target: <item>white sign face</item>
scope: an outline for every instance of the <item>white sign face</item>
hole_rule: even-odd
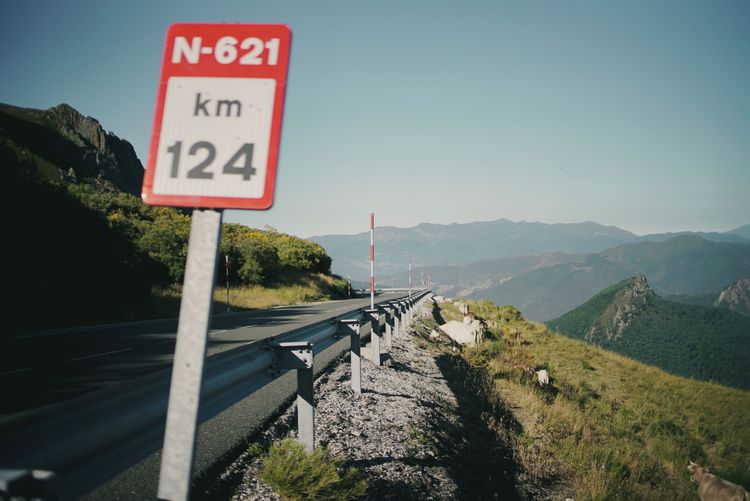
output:
[[[201,77],[171,77],[168,82],[160,134],[160,146],[157,152],[153,188],[154,194],[241,198],[262,198],[265,185],[276,82],[272,79],[261,79]]]

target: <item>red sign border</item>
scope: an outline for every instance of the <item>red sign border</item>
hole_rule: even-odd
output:
[[[167,32],[147,166],[145,170],[142,191],[142,200],[149,205],[195,208],[268,210],[273,205],[288,69],[292,34],[288,25],[278,24],[187,23],[177,23],[170,26]],[[158,150],[168,80],[174,76],[213,77],[275,78],[276,84],[267,167],[263,197],[255,198],[195,196],[157,194],[153,192],[156,157]],[[178,35],[190,39],[195,36],[203,37],[203,46],[212,46],[214,41],[223,36],[233,36],[239,40],[252,36],[263,39],[280,38],[278,65],[245,66],[237,64],[221,65],[212,58],[197,64],[190,64],[185,61],[175,65],[171,61],[174,40]]]

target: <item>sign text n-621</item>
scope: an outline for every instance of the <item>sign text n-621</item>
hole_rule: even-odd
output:
[[[241,65],[265,65],[273,66],[278,64],[280,41],[279,37],[266,40],[256,37],[249,37],[239,40],[232,36],[224,36],[218,39],[214,45],[203,46],[203,37],[195,36],[189,40],[185,37],[175,36],[171,60],[172,64],[179,64],[184,61],[190,64],[198,64],[201,60],[201,56],[213,57],[218,64],[231,64],[237,62]]]

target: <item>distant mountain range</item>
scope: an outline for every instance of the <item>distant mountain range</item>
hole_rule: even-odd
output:
[[[679,295],[673,298],[694,303],[711,305],[725,287],[743,278],[750,277],[750,243],[710,241],[696,235],[684,235],[660,242],[644,241],[616,246],[597,253],[583,254],[571,254],[557,253],[482,261],[465,265],[430,266],[415,270],[415,283],[421,283],[422,272],[430,275],[437,293],[448,296],[461,296],[473,299],[491,299],[499,304],[512,304],[522,310],[527,318],[542,321],[550,320],[578,306],[597,292],[626,278],[639,274],[645,275],[660,295]],[[404,283],[408,278],[405,272],[392,277],[383,277],[380,283],[385,286]]]
[[[557,319],[547,322],[548,327],[566,336],[583,340],[648,364],[655,365],[674,374],[719,382],[723,384],[750,389],[750,381],[746,375],[747,357],[750,352],[750,318],[725,309],[672,302],[659,297],[650,287],[645,277],[640,276],[624,280],[600,292],[581,305]]]
[[[514,222],[504,218],[495,221],[460,224],[421,224],[411,228],[380,227],[376,229],[376,279],[394,280],[399,272],[407,270],[410,255],[415,270],[431,266],[459,266],[477,263],[479,269],[483,268],[481,261],[544,255],[553,253],[580,254],[597,253],[609,248],[628,243],[661,242],[684,236],[695,236],[714,242],[750,243],[750,224],[727,232],[691,232],[667,233],[639,236],[616,227],[591,222],[562,224],[550,224],[535,222]],[[326,235],[309,238],[322,245],[333,259],[333,271],[352,280],[369,281],[369,231],[353,235]]]

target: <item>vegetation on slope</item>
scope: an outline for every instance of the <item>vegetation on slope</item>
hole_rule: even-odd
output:
[[[676,374],[743,388],[750,388],[746,375],[747,355],[750,351],[750,318],[725,309],[679,303],[664,300],[651,291],[642,276],[626,280],[604,290],[582,305],[559,318],[547,323],[550,328],[570,337],[587,341]]]
[[[98,122],[64,106],[44,111],[1,106],[0,111],[0,166],[3,170],[5,188],[25,204],[6,223],[10,238],[5,278],[14,290],[8,310],[12,312],[8,332],[177,315],[179,288],[184,276],[191,219],[187,212],[164,207],[146,206],[133,192],[137,169],[143,171],[129,143],[104,132]],[[331,259],[320,245],[272,230],[264,231],[233,224],[224,224],[220,253],[229,257],[229,280],[236,293],[229,295],[233,306],[250,306],[340,297],[346,292],[346,282],[331,277]],[[218,285],[224,286],[227,278],[223,269],[217,275]],[[248,298],[255,291],[265,296],[259,302]],[[269,294],[268,289],[281,289],[275,294]]]
[[[577,340],[554,334],[541,324],[526,321],[514,307],[500,307],[489,301],[470,303],[471,310],[489,322],[491,339],[475,347],[465,349],[462,355],[469,364],[494,383],[494,397],[498,399],[496,419],[499,433],[507,437],[525,471],[544,485],[563,484],[565,492],[574,491],[576,500],[597,499],[626,500],[697,499],[697,489],[689,480],[686,468],[689,460],[710,464],[714,473],[734,482],[750,487],[750,429],[747,425],[747,416],[750,412],[750,393],[714,384],[677,377]],[[551,385],[543,389],[539,387],[534,371],[543,368],[549,370]]]

